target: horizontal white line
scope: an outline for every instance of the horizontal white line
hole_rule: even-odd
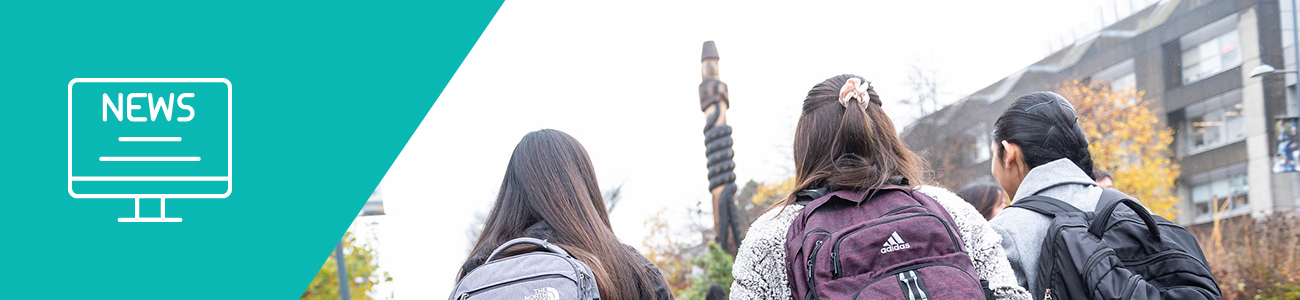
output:
[[[200,161],[200,157],[100,157],[99,160],[102,161]]]
[[[72,181],[229,181],[231,177],[225,176],[74,176],[69,178]]]
[[[182,222],[182,218],[172,218],[150,217],[145,217],[143,218],[119,218],[117,222]]]
[[[120,142],[179,142],[183,139],[180,137],[119,137],[118,140]]]
[[[145,198],[190,199],[219,199],[226,198],[230,195],[228,190],[222,194],[72,194],[73,198],[84,199],[118,199]]]
[[[225,83],[229,84],[228,80],[224,78],[74,78],[71,83],[80,82],[143,82],[147,83],[152,82],[200,82]]]

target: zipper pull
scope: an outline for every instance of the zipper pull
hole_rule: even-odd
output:
[[[584,294],[585,292],[585,288],[584,286],[586,281],[586,277],[584,273],[580,272],[577,273],[579,280],[578,285],[580,294]]]
[[[833,266],[831,272],[832,278],[839,278],[839,267],[838,254],[835,252],[831,252],[831,258]]]
[[[465,300],[469,298],[469,294],[467,293],[463,293],[457,297],[457,300]]]
[[[1049,289],[1046,289],[1044,295],[1044,300],[1049,300],[1053,299],[1052,295],[1052,291],[1049,287]]]
[[[808,261],[806,270],[807,276],[809,279],[809,281],[811,281],[813,277],[813,273],[814,261],[810,260],[811,261]]]

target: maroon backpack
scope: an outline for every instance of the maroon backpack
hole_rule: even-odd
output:
[[[825,299],[984,299],[986,295],[977,276],[970,256],[966,253],[963,241],[950,216],[935,200],[920,192],[893,185],[888,185],[880,188],[861,192],[845,191],[808,190],[798,193],[799,200],[815,199],[808,203],[792,224],[787,236],[786,251],[787,274],[794,300]]]

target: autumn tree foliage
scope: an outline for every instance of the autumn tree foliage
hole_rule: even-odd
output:
[[[1096,169],[1111,172],[1115,188],[1138,199],[1151,211],[1168,219],[1173,219],[1178,212],[1175,206],[1180,201],[1172,192],[1175,180],[1180,174],[1179,165],[1172,160],[1172,153],[1169,148],[1173,140],[1173,130],[1161,124],[1157,116],[1148,107],[1148,100],[1143,99],[1143,92],[1132,90],[1113,91],[1105,85],[1075,81],[1062,83],[1056,90],[1062,96],[1071,101],[1079,117],[1079,123],[1089,141],[1089,146]]]
[[[686,289],[691,286],[692,260],[700,255],[701,250],[699,245],[703,244],[706,238],[678,232],[679,228],[674,228],[669,220],[672,216],[668,214],[669,210],[666,208],[661,210],[645,222],[645,226],[650,229],[642,244],[647,251],[645,254],[646,258],[657,266],[664,277],[670,289],[675,294]]]
[[[734,258],[715,243],[711,243],[713,236],[712,222],[703,222],[710,215],[698,207],[705,203],[699,203],[696,208],[688,208],[684,215],[672,213],[678,211],[665,208],[646,221],[645,226],[651,230],[642,243],[647,258],[659,268],[673,293],[680,299],[703,299],[708,287],[713,284],[718,284],[728,291],[732,282],[731,269]],[[737,216],[744,230],[770,207],[785,197],[794,187],[794,181],[792,177],[777,182],[763,183],[748,181],[737,195]]]
[[[376,285],[382,282],[389,282],[393,280],[388,272],[380,270],[377,261],[377,251],[368,243],[363,240],[358,240],[357,236],[351,231],[346,231],[342,239],[344,248],[345,266],[353,282],[348,282],[351,299],[379,299],[392,298],[392,295],[377,295]],[[326,260],[300,299],[305,300],[317,300],[340,299],[339,281],[336,258],[332,253]]]

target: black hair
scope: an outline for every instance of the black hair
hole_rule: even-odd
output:
[[[999,154],[1006,155],[1001,140],[1020,146],[1025,162],[1031,169],[1062,158],[1067,158],[1087,174],[1093,174],[1093,161],[1088,146],[1088,141],[1078,123],[1076,112],[1068,100],[1052,92],[1034,92],[1020,97],[1005,110],[995,123],[993,133]]]

